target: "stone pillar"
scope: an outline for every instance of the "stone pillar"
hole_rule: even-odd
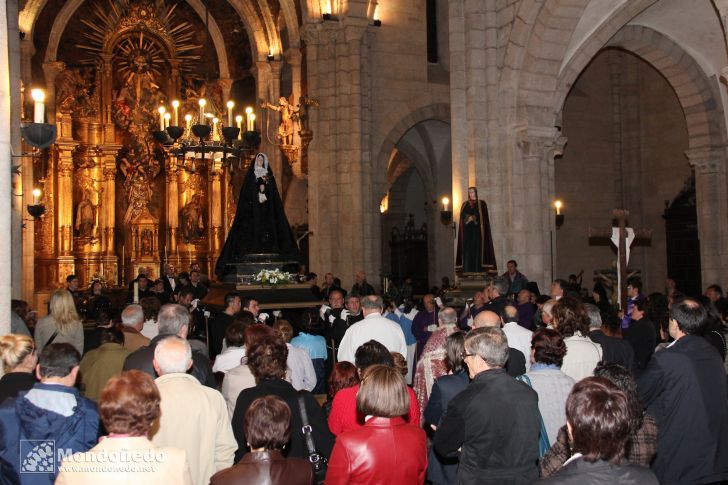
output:
[[[566,140],[555,127],[530,127],[519,132],[517,147],[521,157],[516,155],[513,165],[513,179],[520,181],[513,186],[512,204],[509,209],[513,223],[509,233],[509,246],[512,250],[507,259],[515,259],[531,281],[537,281],[542,292],[548,289],[553,278],[553,264],[556,259],[555,232],[555,213],[553,207],[553,201],[555,196],[554,175],[554,159],[563,152]]]
[[[46,86],[45,85],[46,95],[46,114],[47,122],[52,124],[56,122],[56,106],[55,83],[56,76],[65,69],[65,63],[58,61],[54,61],[52,62],[46,62],[43,64],[43,68]],[[61,137],[60,128],[59,126],[59,138]]]
[[[492,167],[487,164],[488,125],[487,121],[488,105],[486,49],[487,42],[486,27],[489,1],[469,2],[450,0],[449,5],[451,129],[452,145],[452,199],[454,220],[458,221],[461,204],[468,198],[467,187],[479,186],[479,197],[488,203],[491,226],[500,218],[500,177],[496,177],[496,171],[502,170],[502,160]],[[498,230],[492,230],[497,258],[502,257],[498,241]]]
[[[32,58],[36,51],[35,47],[31,38],[26,37],[25,39],[21,40],[20,45],[21,56],[20,60],[21,72],[21,78],[26,88],[30,86],[32,82]]]
[[[309,196],[310,266],[312,271],[320,273],[331,271],[340,276],[345,287],[351,286],[354,271],[362,269],[370,272],[370,281],[376,281],[380,267],[380,244],[378,202],[371,190],[371,153],[369,137],[371,120],[367,95],[369,45],[372,40],[367,33],[366,1],[351,0],[346,16],[339,21],[304,25],[303,33],[307,48],[307,91],[319,99],[320,108],[309,111],[311,127],[315,135],[309,149],[310,168],[308,190]]]
[[[0,2],[0,194],[6,194],[0,198],[0,265],[5,268],[12,269],[11,246],[11,196],[11,168],[12,164],[11,151],[11,115],[10,64],[8,44],[8,23],[7,2]],[[7,277],[0,280],[0,308],[3,308],[3,318],[0,318],[0,335],[10,333],[11,279]]]
[[[298,105],[300,101],[300,97],[302,93],[301,80],[301,64],[302,56],[299,48],[290,48],[285,51],[284,56],[289,67],[290,67],[292,76],[292,87],[291,100],[294,105]],[[293,141],[296,145],[300,143],[300,138],[297,129],[294,135]]]
[[[685,152],[695,173],[697,214],[698,224],[698,235],[700,242],[701,272],[703,289],[711,284],[727,285],[728,281],[728,254],[726,250],[728,246],[728,187],[726,177],[726,155],[725,148],[719,149],[691,149]]]

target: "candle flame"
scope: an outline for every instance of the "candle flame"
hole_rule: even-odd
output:
[[[44,90],[37,88],[31,90],[31,94],[32,98],[35,102],[43,102],[45,99],[45,94]]]

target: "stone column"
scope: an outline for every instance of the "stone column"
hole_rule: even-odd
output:
[[[55,83],[56,76],[65,69],[65,63],[58,61],[54,61],[52,62],[45,62],[43,65],[43,69],[46,86],[46,116],[47,122],[52,124],[56,122],[56,106]],[[62,134],[59,126],[59,139]]]
[[[7,2],[0,2],[0,194],[6,194],[0,198],[0,265],[8,269],[12,269],[11,246],[11,196],[11,168],[12,164],[11,151],[11,101],[12,97],[10,89],[10,64],[8,44],[8,29]],[[3,318],[0,318],[0,335],[10,333],[11,279],[7,277],[0,280],[0,308],[3,308]]]
[[[277,146],[278,140],[276,140],[277,131],[281,121],[281,117],[279,112],[268,110],[267,114],[269,118],[270,136],[272,136],[274,145],[271,146],[268,153],[269,159],[272,165],[274,174],[278,182],[278,186],[281,193],[281,197],[285,200],[284,188],[282,185],[283,163],[285,163],[280,148]],[[269,67],[268,87],[267,91],[269,95],[268,101],[272,104],[277,104],[281,95],[280,85],[282,62],[279,60],[268,61]]]
[[[554,159],[563,152],[566,140],[555,127],[530,127],[519,132],[517,147],[521,157],[516,155],[513,165],[513,173],[514,185],[510,210],[512,222],[508,237],[509,245],[511,249],[508,259],[515,259],[524,270],[531,281],[536,281],[542,290],[548,289],[553,278],[553,264],[556,260],[555,229],[555,213],[553,207],[553,201],[555,196],[554,175]]]
[[[700,241],[701,275],[703,289],[711,284],[727,285],[728,281],[728,254],[726,250],[728,246],[728,187],[726,177],[726,155],[725,148],[719,149],[692,149],[685,152],[695,173],[697,214],[698,222],[698,236]]]
[[[376,281],[380,267],[380,244],[378,202],[371,190],[371,151],[369,138],[371,120],[367,95],[369,42],[365,1],[351,0],[345,17],[339,21],[305,25],[303,30],[307,56],[307,91],[320,100],[320,108],[309,111],[311,127],[315,135],[309,149],[310,168],[308,190],[309,196],[310,270],[321,273],[331,271],[341,277],[344,286],[351,286],[354,271],[361,269],[370,272],[370,281]]]
[[[35,47],[31,38],[27,37],[25,39],[21,40],[20,45],[21,56],[20,60],[21,72],[21,78],[27,90],[27,88],[32,84],[32,58],[36,51]]]
[[[284,56],[289,67],[290,67],[292,76],[292,90],[291,97],[293,105],[298,105],[300,101],[300,97],[302,93],[301,84],[301,64],[302,56],[299,48],[289,48],[284,52]],[[297,128],[293,140],[294,144],[300,144],[300,139]]]

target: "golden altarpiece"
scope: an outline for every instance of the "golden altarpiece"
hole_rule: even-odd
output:
[[[33,159],[34,178],[47,213],[35,222],[35,290],[49,289],[62,284],[69,273],[78,275],[83,286],[100,277],[113,287],[129,281],[144,266],[152,277],[159,277],[163,263],[171,262],[184,271],[195,261],[210,275],[236,210],[236,196],[248,159],[232,165],[214,157],[204,159],[194,154],[181,158],[171,155],[152,136],[164,121],[158,110],[164,104],[169,110],[172,100],[180,100],[174,112],[180,126],[186,126],[186,137],[192,124],[213,122],[199,108],[199,99],[207,99],[206,112],[225,119],[227,101],[231,99],[230,80],[207,79],[198,72],[206,53],[196,26],[177,15],[174,4],[126,0],[119,2],[105,0],[92,3],[79,22],[83,28],[75,48],[86,56],[77,66],[69,67],[62,62],[55,62],[55,82],[50,91],[55,99],[55,122],[58,132],[56,143]],[[286,157],[298,157],[291,165],[298,176],[305,170],[305,158],[290,139],[283,139],[280,132],[276,142]],[[289,127],[294,108],[270,105],[270,119]],[[296,130],[296,143],[310,140],[310,130]],[[305,109],[315,101],[301,98]],[[220,137],[216,122],[211,138]]]

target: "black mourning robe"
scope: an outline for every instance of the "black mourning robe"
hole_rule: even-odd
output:
[[[461,207],[458,231],[458,239],[456,259],[456,268],[461,270],[465,273],[481,273],[491,270],[497,270],[487,206],[484,201],[477,199],[473,201],[465,201]],[[473,218],[474,222],[464,223],[469,217]]]
[[[244,256],[252,254],[263,254],[278,255],[287,260],[300,261],[301,257],[296,241],[286,217],[281,199],[270,166],[267,169],[267,175],[259,178],[255,175],[255,160],[250,166],[241,189],[235,218],[217,262],[215,272],[222,280],[227,264],[240,261]],[[264,188],[263,193],[267,200],[261,203],[258,196],[261,184]]]

